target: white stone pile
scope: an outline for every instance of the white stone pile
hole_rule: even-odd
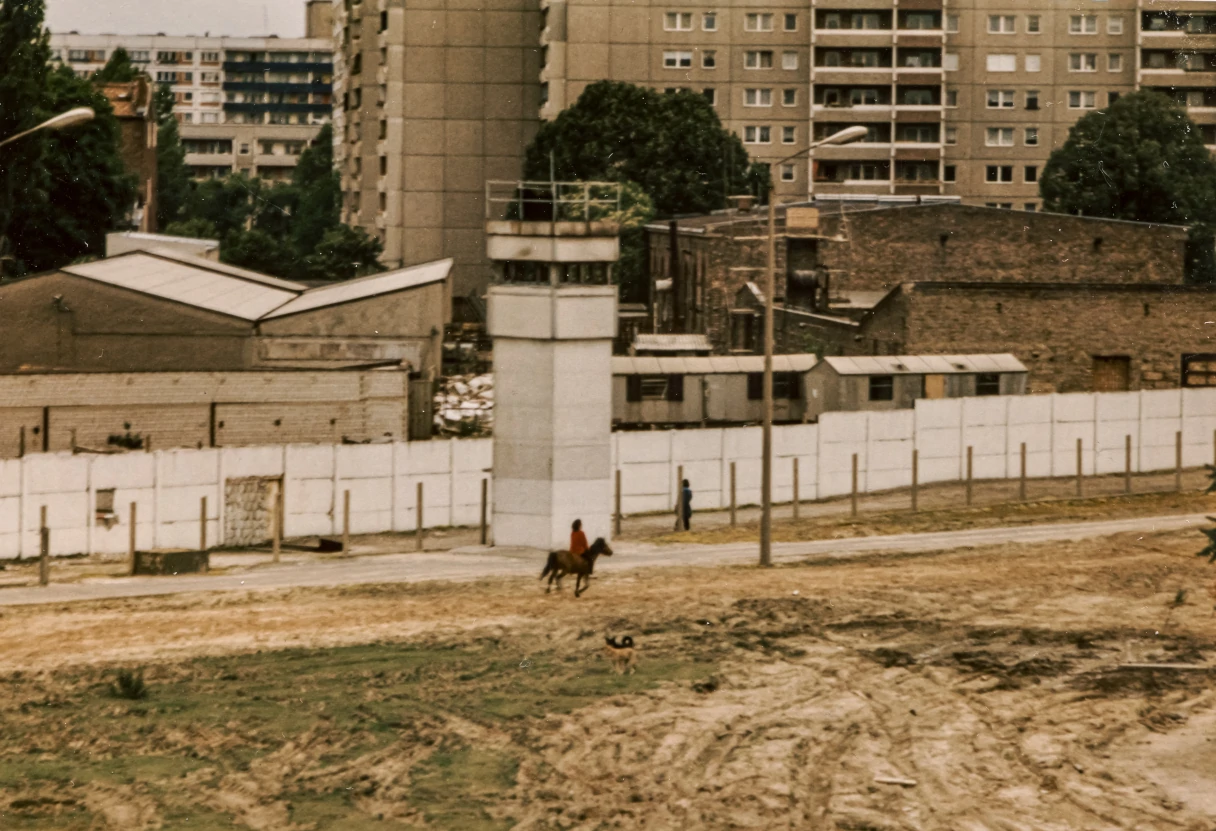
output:
[[[442,379],[440,388],[435,397],[434,410],[434,425],[438,434],[449,436],[483,436],[492,434],[494,393],[492,374],[477,375],[457,375]]]

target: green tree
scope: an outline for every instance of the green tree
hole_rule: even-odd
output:
[[[296,269],[297,255],[286,238],[256,228],[249,230],[234,230],[224,236],[220,249],[222,261],[232,265],[285,278],[291,276]]]
[[[102,69],[94,73],[92,81],[102,83],[129,83],[136,80],[142,73],[132,63],[128,52],[121,46],[115,49],[107,63]]]
[[[103,255],[105,233],[125,225],[135,204],[137,189],[135,179],[125,172],[120,150],[121,142],[119,124],[107,99],[87,80],[77,77],[71,69],[62,65],[49,74],[40,113],[41,119],[76,107],[89,106],[97,113],[94,120],[68,130],[49,132],[44,138],[44,152],[36,174],[36,186],[29,190],[11,224],[13,248],[28,271],[41,271],[59,267],[80,257]]]
[[[162,228],[187,217],[186,212],[192,189],[190,171],[185,162],[185,153],[181,141],[178,123],[174,114],[175,96],[168,84],[157,85],[153,100],[153,105],[158,126],[157,147],[157,226]]]
[[[203,239],[218,239],[219,235],[214,224],[208,220],[201,218],[193,218],[191,219],[174,222],[162,228],[161,232],[167,235]]]
[[[1200,131],[1181,107],[1159,92],[1141,91],[1122,97],[1105,110],[1089,113],[1076,122],[1063,146],[1051,154],[1039,182],[1045,210],[1082,215],[1151,222],[1184,224],[1192,227],[1187,269],[1192,280],[1207,282],[1213,279],[1212,224],[1216,219],[1216,164],[1204,144]]]
[[[340,226],[340,178],[334,166],[332,125],[327,124],[321,130],[312,144],[301,156],[293,172],[292,183],[296,192],[296,202],[292,225],[291,238],[297,250],[304,253],[311,251],[326,233]]]
[[[369,235],[361,228],[355,228],[345,225],[339,225],[326,233],[312,252],[303,259],[303,278],[318,281],[340,281],[384,271],[378,259],[383,252],[383,246],[379,239]]]
[[[526,151],[525,169],[528,179],[549,180],[551,170],[558,180],[604,180],[637,182],[650,197],[658,214],[705,213],[725,206],[729,195],[744,192],[766,195],[769,182],[768,168],[752,162],[738,137],[723,128],[715,110],[703,96],[689,92],[667,94],[621,82],[603,81],[589,85],[575,103],[542,127]]]
[[[44,0],[0,0],[0,141],[36,126],[42,119],[50,57],[49,37],[43,26],[45,7]],[[38,172],[46,133],[39,132],[4,147],[2,151],[3,162],[0,166],[0,248],[8,248],[3,243],[15,214],[15,208],[30,199],[41,178]]]

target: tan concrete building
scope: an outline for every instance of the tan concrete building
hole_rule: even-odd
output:
[[[524,149],[542,119],[553,118],[591,82],[610,78],[669,91],[684,89],[704,93],[754,157],[775,163],[840,128],[861,123],[871,130],[863,142],[817,150],[772,171],[781,200],[828,195],[956,195],[968,204],[1038,211],[1038,178],[1052,149],[1062,144],[1076,119],[1139,87],[1161,89],[1184,103],[1216,146],[1216,33],[1216,5],[1172,0],[1105,0],[1078,7],[1041,0],[837,0],[769,5],[750,0],[710,6],[695,0],[495,0],[479,7],[450,0],[345,0],[335,5],[337,46],[335,98],[347,220],[382,235],[390,264],[454,256],[457,295],[488,280],[479,227],[485,178],[517,178]]]

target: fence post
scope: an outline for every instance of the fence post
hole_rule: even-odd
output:
[[[851,480],[851,516],[856,517],[858,514],[858,454],[854,453],[852,457],[851,467],[852,471]]]
[[[152,449],[152,436],[148,435],[144,440],[144,451],[149,453],[153,452]]]
[[[39,572],[39,582],[41,586],[49,586],[49,560],[50,534],[47,524],[47,507],[43,505],[40,511],[40,549]]]
[[[1183,445],[1182,436],[1182,431],[1177,431],[1175,445],[1175,491],[1182,492]]]
[[[911,509],[914,513],[918,511],[918,480],[919,476],[918,459],[918,450],[913,448],[912,452],[911,483]]]
[[[1132,437],[1129,433],[1125,438],[1125,463],[1124,492],[1129,495],[1132,491]]]
[[[19,433],[19,440],[18,457],[23,458],[26,453],[26,430],[25,426],[21,426]]]
[[[675,509],[675,530],[678,531],[682,529],[683,502],[683,465],[679,465],[677,469],[677,497]]]
[[[281,481],[276,491],[272,511],[272,557],[274,563],[279,563],[281,558],[281,543],[283,523],[283,507],[284,503],[283,484]]]
[[[614,518],[614,537],[619,538],[621,535],[622,517],[621,508],[622,502],[621,479],[621,470],[618,468],[615,472]]]
[[[793,465],[793,492],[792,511],[793,519],[799,519],[800,510],[799,501],[800,503],[799,484],[799,459],[795,456],[792,461]]]
[[[69,430],[70,444],[70,449],[72,454],[76,454],[77,442],[77,432],[76,428],[72,428]]]
[[[424,520],[423,509],[424,489],[423,484],[420,480],[416,487],[416,551],[422,551],[424,546]]]
[[[480,522],[480,530],[479,539],[482,546],[487,545],[488,537],[487,512],[488,506],[488,479],[483,477],[481,481]]]
[[[130,567],[130,575],[136,575],[137,557],[136,549],[137,545],[137,506],[136,502],[132,501],[129,507],[129,539],[128,552]]]
[[[1076,497],[1083,497],[1083,440],[1079,437],[1076,441]]]
[[[200,536],[199,551],[207,551],[207,497],[203,496],[200,500]]]
[[[965,500],[966,506],[970,507],[973,502],[973,446],[968,446],[966,454],[966,477]]]
[[[1026,501],[1027,495],[1027,454],[1026,443],[1022,442],[1020,446],[1020,468],[1019,501]]]
[[[737,526],[737,517],[736,462],[732,461],[730,464],[730,524],[732,528]]]
[[[350,557],[350,490],[344,490],[343,495],[343,522],[342,553],[343,557]]]

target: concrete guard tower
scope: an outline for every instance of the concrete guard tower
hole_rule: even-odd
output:
[[[620,186],[610,183],[487,182],[487,249],[496,277],[488,292],[488,329],[493,341],[495,395],[493,528],[495,545],[566,549],[572,521],[581,517],[588,538],[610,537],[612,502],[611,467],[611,354],[617,319],[617,290],[611,279],[612,267],[619,257]]]

